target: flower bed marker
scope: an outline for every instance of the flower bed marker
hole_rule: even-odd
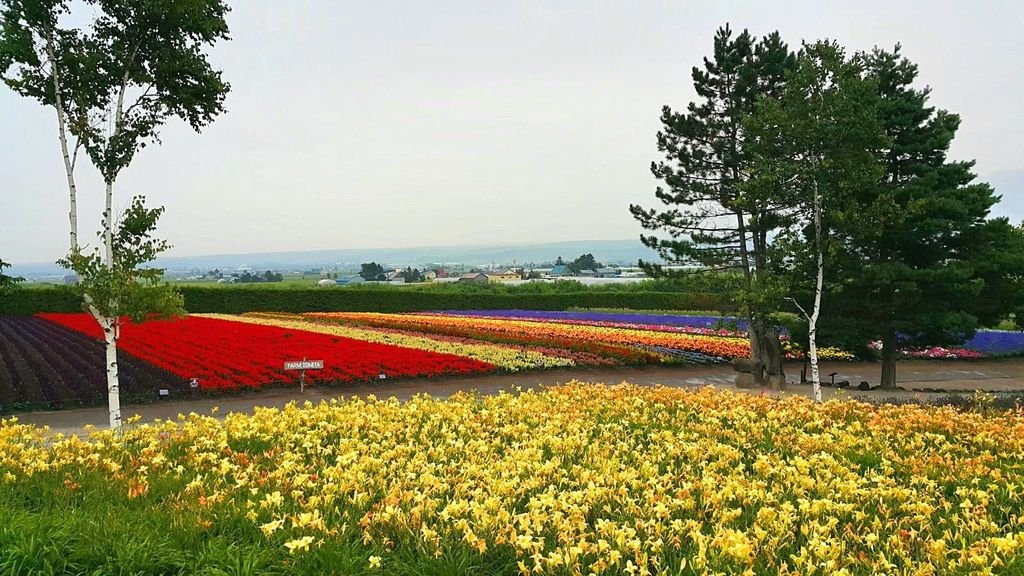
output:
[[[308,360],[304,357],[302,361],[286,361],[284,364],[284,370],[300,370],[300,376],[299,380],[300,384],[300,392],[304,392],[304,388],[305,370],[322,370],[324,367],[324,360]]]

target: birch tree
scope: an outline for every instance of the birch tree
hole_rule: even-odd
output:
[[[77,272],[86,308],[100,326],[104,334],[107,377],[109,420],[111,428],[119,428],[121,424],[117,346],[120,326],[125,316],[132,322],[141,322],[155,318],[169,318],[184,315],[184,307],[182,297],[168,285],[161,282],[163,270],[143,266],[171,247],[167,242],[153,237],[157,222],[164,208],[146,208],[144,196],[136,196],[115,224],[108,223],[108,218],[104,215],[103,247],[96,247],[93,251],[81,250],[70,255],[58,263]]]
[[[100,269],[96,256],[74,255],[67,261],[83,279],[87,308],[102,328],[106,347],[107,381],[111,428],[120,427],[119,386],[116,352],[122,313],[127,313],[141,321],[147,312],[174,313],[180,303],[155,281],[160,271],[140,269],[145,257],[153,257],[167,246],[149,238],[161,210],[148,210],[140,200],[134,201],[115,240],[113,189],[119,175],[147,143],[158,142],[158,129],[172,117],[184,119],[197,133],[224,110],[223,103],[229,88],[220,71],[213,70],[203,49],[229,36],[225,16],[228,9],[221,0],[92,0],[99,13],[93,27],[93,37],[103,56],[98,81],[105,88],[103,106],[91,111],[91,118],[104,120],[105,130],[94,129],[100,122],[84,123],[80,137],[90,158],[103,177],[105,205],[103,216],[103,265]],[[145,281],[152,290],[148,292],[138,290],[138,281]],[[132,248],[116,255],[115,248]],[[95,291],[103,300],[88,296]]]
[[[106,367],[110,426],[121,427],[117,349],[122,314],[142,321],[151,313],[162,315],[180,312],[180,300],[159,282],[160,270],[141,268],[147,256],[151,258],[168,246],[151,237],[162,209],[147,209],[141,197],[133,201],[119,225],[114,218],[114,184],[139,150],[158,140],[159,128],[174,117],[184,120],[198,132],[224,110],[223,101],[230,87],[210,64],[203,50],[229,37],[225,16],[228,9],[222,0],[86,0],[86,12],[93,14],[91,23],[82,29],[61,30],[58,19],[69,10],[61,0],[1,0],[4,11],[0,64],[6,83],[23,95],[34,97],[57,111],[59,136],[70,192],[71,248],[62,264],[78,272],[85,306],[103,330],[106,349]],[[80,248],[77,227],[76,188],[73,174],[79,146],[84,149],[104,181],[104,206],[100,250],[90,253]],[[76,138],[73,150],[69,155],[68,136]]]
[[[791,248],[780,255],[779,269],[788,269],[796,289],[804,292],[810,283],[809,298],[789,297],[808,324],[812,387],[815,400],[821,401],[817,348],[818,323],[826,290],[828,263],[842,244],[833,242],[832,229],[841,227],[844,219],[856,218],[854,200],[869,190],[881,172],[875,153],[886,141],[877,117],[877,95],[873,83],[855,62],[847,59],[842,48],[834,42],[822,41],[804,45],[797,59],[797,65],[781,97],[763,99],[748,126],[754,140],[754,168],[749,190],[756,194],[775,195],[778,203],[796,207],[799,216],[792,226],[781,232],[783,244]]]
[[[0,0],[0,79],[16,93],[36,100],[42,105],[53,109],[57,120],[57,136],[63,162],[69,197],[69,249],[73,254],[79,251],[78,215],[77,202],[78,196],[75,171],[82,140],[71,135],[71,128],[76,127],[75,132],[82,133],[88,120],[88,111],[98,106],[101,96],[98,83],[88,80],[95,75],[98,62],[96,47],[79,30],[62,27],[60,20],[69,14],[67,0]]]

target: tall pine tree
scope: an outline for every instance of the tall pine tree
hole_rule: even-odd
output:
[[[710,270],[740,271],[744,280],[744,290],[737,296],[749,321],[752,358],[763,362],[771,376],[784,381],[778,334],[770,318],[773,300],[765,295],[771,282],[765,277],[768,247],[772,232],[780,226],[780,207],[745,194],[742,187],[749,177],[751,162],[744,122],[753,114],[758,97],[779,97],[784,87],[786,73],[795,66],[795,57],[776,32],[758,41],[746,30],[735,36],[727,24],[715,33],[713,55],[692,71],[693,84],[699,100],[690,103],[684,113],[665,106],[660,117],[664,127],[658,134],[658,147],[665,160],[651,163],[652,174],[663,183],[654,193],[664,206],[661,210],[632,205],[629,210],[645,229],[659,233],[641,236],[642,243],[656,250],[667,263],[698,264]],[[643,262],[649,275],[670,276],[663,267]]]
[[[981,325],[994,325],[1012,315],[1018,328],[1024,328],[1024,225],[1012,226],[1006,217],[989,220],[984,227],[974,231],[981,236],[971,240],[969,244],[980,247],[980,251],[972,257],[975,273],[984,283],[980,296],[973,301],[972,313],[976,315]]]
[[[843,231],[846,250],[841,272],[843,280],[836,286],[831,313],[850,333],[882,342],[882,387],[895,387],[898,349],[912,345],[956,343],[971,335],[977,326],[975,303],[985,284],[977,269],[978,259],[990,251],[993,235],[986,233],[988,211],[999,200],[989,185],[975,181],[972,161],[950,161],[947,153],[961,121],[957,115],[928,106],[930,89],[912,87],[918,75],[917,66],[900,54],[899,45],[892,52],[878,49],[859,55],[865,71],[877,81],[879,118],[890,144],[877,152],[885,172],[879,183],[856,200],[857,219],[850,219]]]

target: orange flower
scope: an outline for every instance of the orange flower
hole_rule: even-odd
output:
[[[149,487],[148,482],[144,479],[134,479],[130,481],[128,489],[128,499],[135,499],[148,493]]]

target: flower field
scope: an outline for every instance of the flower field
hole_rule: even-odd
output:
[[[339,382],[375,380],[382,373],[389,377],[410,377],[491,372],[494,366],[466,357],[387,345],[299,330],[191,316],[178,321],[158,321],[123,325],[119,347],[127,353],[184,378],[197,378],[201,389],[254,387],[277,382],[297,382],[299,373],[283,371],[283,362],[307,357],[325,360],[324,370],[306,372],[306,379]],[[102,336],[98,325],[86,314],[41,314],[40,317],[98,339]]]
[[[177,393],[194,385],[203,390],[212,391],[297,383],[298,372],[283,370],[284,361],[306,358],[324,360],[325,370],[306,372],[307,380],[331,384],[358,381],[378,381],[381,374],[391,379],[589,366],[719,362],[748,352],[744,337],[687,332],[675,326],[604,323],[571,323],[567,320],[459,317],[430,314],[330,314],[308,315],[257,313],[245,315],[193,315],[179,321],[158,321],[122,325],[119,346],[125,391],[129,399],[153,399],[161,388]],[[100,359],[102,331],[87,314],[40,314],[33,318],[7,319],[10,329],[1,328],[3,352],[0,362],[0,411],[64,402],[99,403],[105,395],[105,376]]]
[[[367,329],[328,323],[313,322],[298,315],[278,314],[249,314],[240,316],[205,314],[203,317],[315,332],[366,341],[465,356],[489,363],[507,371],[572,366],[578,363],[596,365],[612,364],[611,360],[595,355],[589,355],[558,349],[550,349],[496,345],[465,338],[438,336],[431,336],[393,329]]]
[[[407,402],[355,399],[229,415],[223,420],[197,415],[132,427],[119,436],[100,431],[89,438],[44,438],[44,431],[8,420],[0,424],[0,573],[191,574],[782,574],[799,575],[944,574],[1021,574],[1024,563],[1024,411],[978,413],[919,406],[874,406],[850,401],[815,404],[800,398],[779,399],[704,389],[699,391],[577,384],[540,391],[488,396],[459,395],[443,401],[421,396]]]
[[[614,312],[509,310],[454,310],[437,313],[447,316],[514,320],[627,328],[718,336],[746,338],[746,320],[732,317]],[[960,347],[929,347],[902,351],[904,357],[924,359],[972,359],[1024,355],[1024,331],[980,330]],[[847,355],[836,349],[825,348],[823,359],[848,359]],[[735,326],[735,330],[726,326]]]
[[[747,321],[732,317],[637,313],[563,311],[519,310],[458,310],[442,312],[438,314],[453,316],[464,316],[488,318],[501,318],[587,325],[623,327],[662,331],[676,331],[697,334],[746,337]],[[725,327],[727,325],[735,325],[735,330]]]
[[[986,356],[1003,356],[1024,354],[1024,332],[999,330],[979,330],[974,337],[962,346],[966,349],[984,354]]]
[[[599,326],[584,324],[569,324],[532,320],[446,315],[420,314],[342,313],[309,313],[304,315],[311,319],[334,321],[339,323],[389,328],[409,329],[426,332],[525,344],[553,345],[563,347],[588,347],[612,349],[622,347],[633,350],[643,347],[650,349],[662,348],[689,352],[706,361],[745,356],[749,355],[749,342],[744,338],[720,336],[712,336],[613,326]]]
[[[307,358],[325,361],[325,370],[306,372],[307,381],[330,384],[378,380],[382,373],[388,378],[411,378],[595,366],[717,363],[749,355],[749,343],[743,331],[723,328],[716,317],[607,312],[559,312],[520,310],[481,310],[425,313],[253,313],[242,315],[198,314],[179,321],[158,321],[123,325],[119,347],[123,392],[130,401],[155,399],[158,390],[169,390],[174,395],[191,390],[192,383],[207,391],[255,388],[272,384],[296,385],[299,372],[282,370],[285,361]],[[40,314],[35,317],[0,317],[0,412],[100,403],[106,394],[99,326],[86,314]],[[979,331],[976,337],[961,348],[932,348],[904,351],[904,357],[927,359],[975,359],[1024,353],[1024,332]],[[821,347],[818,353],[823,360],[850,360],[853,356],[843,350]],[[800,356],[785,343],[791,359]]]
[[[35,317],[0,317],[0,408],[59,408],[91,403],[106,396],[104,361],[104,353],[100,342],[58,325]],[[127,398],[152,397],[158,389],[181,391],[189,388],[188,382],[172,373],[135,358],[124,355],[120,360],[122,394]]]

